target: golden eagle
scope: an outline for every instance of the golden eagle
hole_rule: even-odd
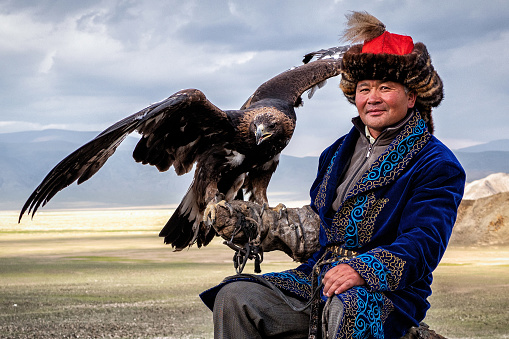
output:
[[[203,216],[208,204],[218,202],[221,198],[229,201],[245,192],[251,201],[261,204],[267,203],[266,191],[271,177],[278,165],[280,153],[290,141],[295,127],[296,118],[294,107],[300,106],[302,93],[341,73],[340,59],[316,60],[282,73],[262,84],[239,110],[221,110],[210,102],[201,91],[194,89],[181,90],[162,101],[154,104],[116,123],[102,132],[95,138],[69,155],[53,168],[31,195],[22,208],[19,221],[26,211],[33,216],[40,206],[44,206],[55,194],[75,181],[79,184],[89,179],[100,169],[128,134],[137,131],[142,136],[134,150],[133,157],[138,162],[156,166],[159,171],[167,171],[172,165],[178,176],[187,173],[196,165],[193,182],[178,207],[160,233],[166,243],[180,250],[195,243],[199,246],[207,245],[216,233],[212,227],[203,222]]]

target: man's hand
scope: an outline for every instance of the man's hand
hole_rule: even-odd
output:
[[[355,286],[361,286],[366,284],[365,280],[350,266],[346,264],[339,264],[328,271],[325,275],[323,279],[324,286],[323,291],[324,295],[328,297],[345,292],[347,290]]]

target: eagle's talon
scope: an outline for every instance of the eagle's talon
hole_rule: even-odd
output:
[[[203,223],[208,227],[212,226],[214,223],[216,218],[216,214],[215,203],[209,203],[206,207],[203,217]]]
[[[270,208],[267,202],[264,202],[261,207],[260,215],[264,215],[262,214],[266,211],[265,210],[271,209]]]
[[[232,206],[226,200],[222,200],[216,205],[223,207],[229,211],[229,215],[230,217],[234,216],[234,210]]]
[[[284,213],[286,212],[287,208],[284,204],[280,203],[276,206],[277,207],[271,208],[278,213],[278,219],[280,219],[282,218]]]
[[[216,219],[217,207],[222,207],[228,210],[230,217],[234,215],[234,211],[232,206],[226,201],[225,200],[221,200],[220,202],[214,203],[212,202],[208,204],[204,212],[203,221],[207,227],[211,226],[215,223]]]

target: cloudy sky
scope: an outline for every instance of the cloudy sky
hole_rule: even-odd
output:
[[[437,136],[453,149],[509,137],[509,115],[505,110],[509,102],[509,0],[405,0],[320,0],[306,1],[288,0],[140,1],[118,0],[105,1],[95,0],[0,0],[0,133],[49,128],[101,131],[116,121],[184,88],[197,88],[203,91],[212,102],[223,109],[237,109],[260,84],[277,74],[299,64],[304,54],[311,51],[340,44],[339,39],[345,23],[345,14],[352,10],[366,10],[384,22],[390,32],[409,35],[427,45],[435,67],[445,84],[445,101],[434,112]],[[339,78],[334,78],[298,111],[297,129],[292,141],[284,153],[297,156],[318,155],[323,148],[351,128],[350,119],[357,114],[353,105],[348,104],[338,88]]]

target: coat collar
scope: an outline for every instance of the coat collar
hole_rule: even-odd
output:
[[[345,201],[352,197],[373,189],[389,184],[398,178],[406,167],[415,154],[419,152],[429,140],[431,136],[427,129],[426,124],[417,111],[410,118],[385,150],[369,169],[346,195]],[[319,190],[315,200],[315,204],[325,216],[333,200],[338,181],[350,157],[356,141],[359,136],[359,131],[354,127],[339,146],[331,160],[327,170],[324,176]]]
[[[431,135],[427,130],[426,124],[418,112],[411,117],[398,135],[394,139],[387,148],[373,164],[369,170],[364,174],[351,191],[347,194],[346,199],[372,189],[389,184],[398,178],[406,167],[415,154],[419,152],[430,139]]]
[[[366,125],[364,124],[359,116],[353,118],[352,121],[353,125],[357,128],[361,135],[365,135],[368,140],[372,144],[376,142],[379,145],[389,145],[393,141],[396,136],[401,130],[406,123],[415,115],[415,111],[412,109],[410,109],[405,117],[399,122],[394,125],[388,127],[384,129],[377,139],[373,138],[370,134]]]

